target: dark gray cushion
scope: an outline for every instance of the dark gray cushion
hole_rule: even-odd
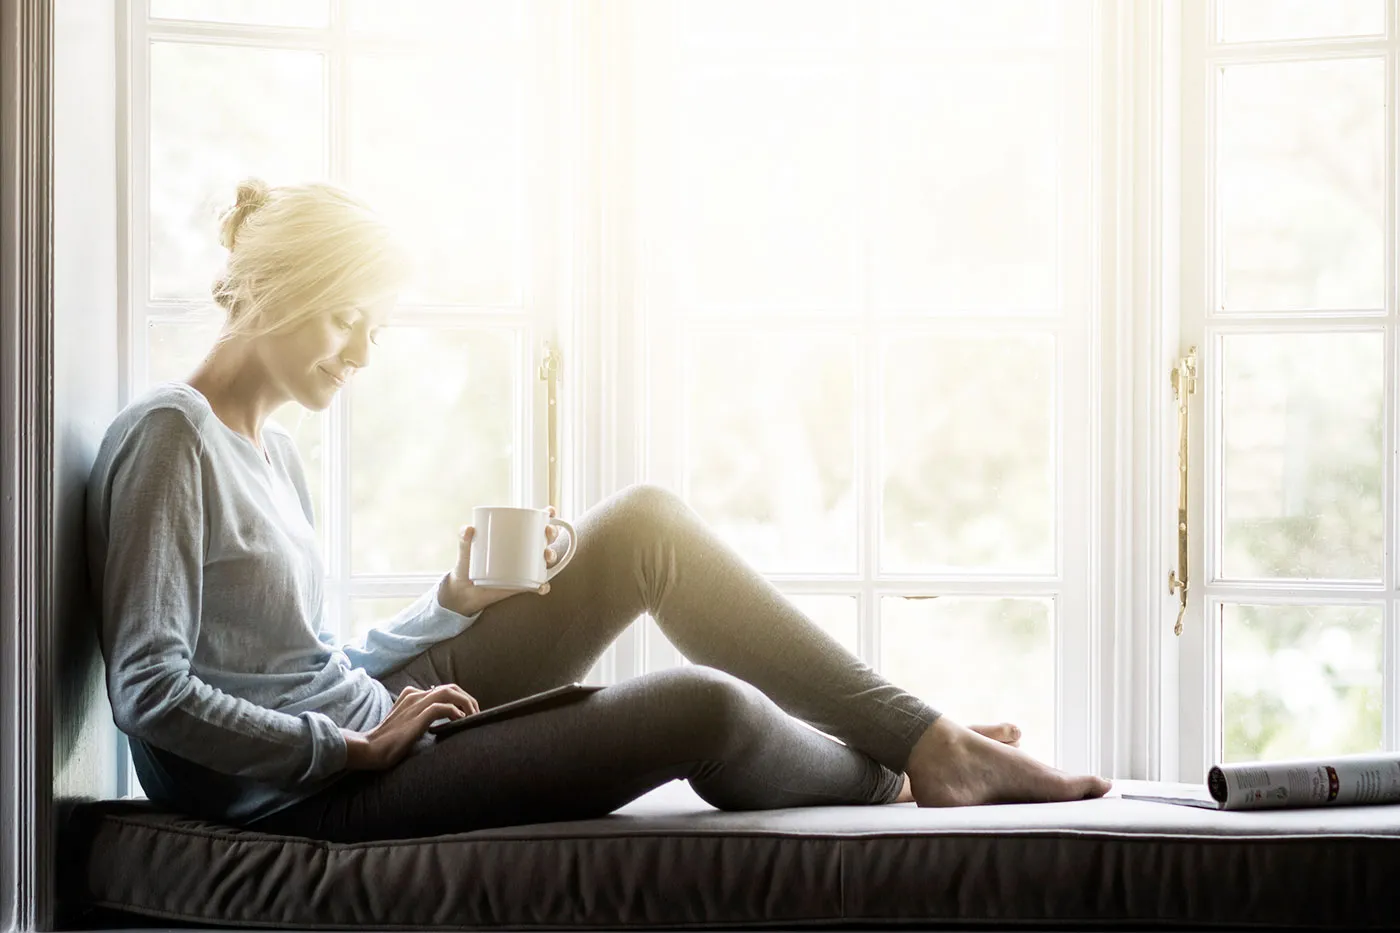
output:
[[[1392,927],[1400,916],[1400,806],[1229,813],[1120,799],[1116,793],[1170,793],[1172,786],[1120,781],[1109,798],[1074,803],[939,809],[903,805],[810,808],[740,813],[716,811],[679,781],[664,785],[605,818],[374,843],[338,844],[250,832],[170,814],[138,801],[98,801],[81,806],[85,891],[95,905],[169,920],[207,922],[226,926],[423,928],[774,925],[1150,923],[1294,927]]]

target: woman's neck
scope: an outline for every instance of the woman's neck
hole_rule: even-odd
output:
[[[274,389],[258,362],[244,347],[232,343],[219,346],[188,376],[187,383],[201,393],[222,422],[236,432],[245,436],[261,449],[261,430],[266,419],[288,399]]]

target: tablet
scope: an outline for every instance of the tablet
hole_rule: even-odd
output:
[[[574,682],[486,709],[456,720],[441,720],[430,726],[428,731],[439,738],[485,723],[499,721],[575,702],[603,689],[605,685],[587,684]]]

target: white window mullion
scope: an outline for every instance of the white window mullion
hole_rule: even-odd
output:
[[[593,393],[597,416],[587,436],[595,451],[596,475],[592,478],[590,506],[645,476],[644,453],[647,433],[642,346],[645,336],[640,323],[638,278],[651,257],[642,244],[657,207],[643,199],[634,205],[633,196],[656,159],[641,147],[636,116],[643,95],[632,81],[638,60],[654,51],[636,41],[637,31],[628,9],[619,3],[584,4],[589,41],[583,72],[588,78],[592,121],[583,126],[593,173],[588,176],[591,213],[587,218],[589,254],[596,279],[591,295],[597,310]],[[618,681],[643,673],[646,669],[646,619],[638,619],[617,638],[611,648],[613,675]]]
[[[561,8],[565,21],[559,52],[562,64],[560,125],[566,157],[560,160],[561,202],[568,243],[564,258],[572,273],[566,282],[572,320],[568,340],[563,343],[565,357],[562,390],[566,487],[565,510],[579,516],[605,496],[604,443],[614,435],[604,430],[603,377],[615,354],[601,339],[601,323],[607,311],[600,297],[601,239],[602,138],[601,129],[603,91],[598,43],[601,24],[596,5],[568,4]],[[611,646],[605,655],[610,683],[615,677],[616,650]]]
[[[1102,287],[1114,300],[1112,351],[1122,363],[1105,359],[1105,385],[1113,378],[1116,484],[1114,533],[1115,561],[1121,561],[1114,576],[1115,689],[1112,699],[1119,721],[1113,732],[1113,777],[1175,780],[1178,767],[1177,713],[1182,701],[1177,672],[1178,639],[1171,635],[1175,602],[1166,595],[1165,575],[1175,559],[1175,420],[1163,368],[1178,342],[1177,303],[1190,290],[1178,285],[1180,201],[1178,168],[1189,177],[1197,166],[1178,163],[1176,134],[1197,128],[1186,119],[1178,120],[1183,78],[1180,68],[1182,7],[1180,0],[1149,0],[1139,4],[1102,4],[1111,54],[1106,56],[1104,92],[1115,96],[1110,109],[1118,125],[1104,152],[1113,152],[1112,236],[1117,258]]]
[[[872,274],[873,246],[876,225],[874,180],[867,168],[878,159],[878,107],[858,108],[856,138],[864,143],[853,161],[854,186],[859,192],[856,209],[860,255],[857,300],[856,338],[857,354],[853,405],[855,457],[853,481],[858,494],[856,515],[857,557],[855,571],[861,583],[857,607],[857,654],[869,666],[879,670],[882,647],[882,608],[878,591],[883,461],[882,426],[882,401],[883,345],[873,297]],[[875,29],[879,18],[867,15],[857,17],[857,53],[861,101],[876,101],[880,80]]]
[[[334,32],[334,24],[330,31],[320,28],[246,24],[158,19],[150,20],[147,26],[143,13],[137,13],[148,35],[164,40],[220,45],[241,46],[259,49],[273,48],[324,51]],[[340,15],[340,3],[332,3],[331,14],[333,25]],[[133,0],[140,10],[144,12],[145,0]]]
[[[1396,505],[1396,491],[1400,482],[1400,469],[1395,452],[1399,395],[1396,389],[1400,374],[1400,272],[1395,251],[1400,247],[1400,130],[1400,120],[1395,111],[1400,102],[1400,0],[1389,0],[1386,6],[1387,48],[1385,71],[1386,97],[1385,124],[1386,147],[1385,294],[1387,317],[1384,358],[1386,368],[1383,437],[1384,455],[1382,505],[1386,519],[1384,526],[1386,560],[1383,570],[1388,593],[1395,593],[1400,584],[1400,575],[1397,571],[1397,544],[1400,540],[1400,512]],[[1397,628],[1397,601],[1388,598],[1383,604],[1382,663],[1382,740],[1384,748],[1391,751],[1400,749],[1400,632]]]
[[[869,251],[863,264],[863,308],[858,345],[857,383],[854,402],[856,457],[854,479],[859,489],[857,573],[861,581],[857,631],[860,658],[878,670],[882,649],[882,615],[877,581],[880,575],[878,560],[880,529],[881,480],[883,459],[880,413],[883,397],[880,375],[883,371],[884,350],[879,329],[873,323],[873,311],[868,297]],[[865,242],[869,242],[869,226],[867,221]]]
[[[526,4],[522,9],[522,82],[513,89],[513,104],[522,124],[514,158],[527,167],[515,193],[522,225],[515,258],[523,276],[521,300],[524,320],[516,323],[520,379],[516,381],[517,472],[513,482],[515,505],[544,509],[548,506],[548,439],[547,394],[538,374],[546,342],[558,347],[558,303],[556,285],[559,274],[556,219],[548,208],[557,203],[557,181],[552,162],[560,156],[559,142],[550,117],[558,102],[550,96],[557,86],[553,70],[557,64],[548,44],[554,20],[540,4]]]
[[[128,56],[125,137],[119,156],[124,159],[124,184],[118,187],[126,193],[124,254],[119,261],[127,286],[123,293],[125,300],[120,337],[123,347],[123,368],[119,375],[120,406],[126,407],[146,378],[147,358],[145,313],[149,299],[150,157],[148,145],[150,121],[150,40],[146,25],[146,0],[129,0],[123,6],[129,39],[126,43]]]
[[[325,508],[321,541],[327,558],[326,609],[332,617],[327,621],[343,642],[351,636],[350,569],[351,530],[350,469],[350,413],[347,393],[337,392],[325,418],[322,464]],[[331,44],[327,58],[327,163],[329,178],[343,185],[348,181],[349,130],[348,115],[349,40],[344,5],[333,1],[330,11]]]
[[[117,190],[126,203],[119,205],[118,216],[126,222],[118,238],[119,328],[118,406],[124,409],[135,395],[137,386],[144,383],[146,368],[146,310],[149,293],[149,154],[147,146],[150,107],[149,42],[146,26],[146,0],[124,0],[118,11],[118,61],[126,60],[119,88],[118,120],[121,136],[117,150],[119,178]],[[126,735],[117,732],[118,792],[123,796],[143,796]]]

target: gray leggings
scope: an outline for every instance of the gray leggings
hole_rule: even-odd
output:
[[[476,698],[482,709],[584,677],[613,640],[646,611],[692,665],[631,677],[574,704],[468,730],[440,740],[427,737],[390,770],[352,772],[318,794],[247,825],[263,831],[346,842],[462,832],[496,826],[600,817],[670,780],[688,779],[698,795],[717,808],[732,810],[889,803],[900,793],[909,750],[940,714],[917,697],[889,683],[818,627],[716,535],[684,501],[663,487],[638,483],[606,499],[575,520],[579,552],[546,594],[520,593],[490,606],[466,632],[436,645],[381,680],[390,691],[454,682]]]

